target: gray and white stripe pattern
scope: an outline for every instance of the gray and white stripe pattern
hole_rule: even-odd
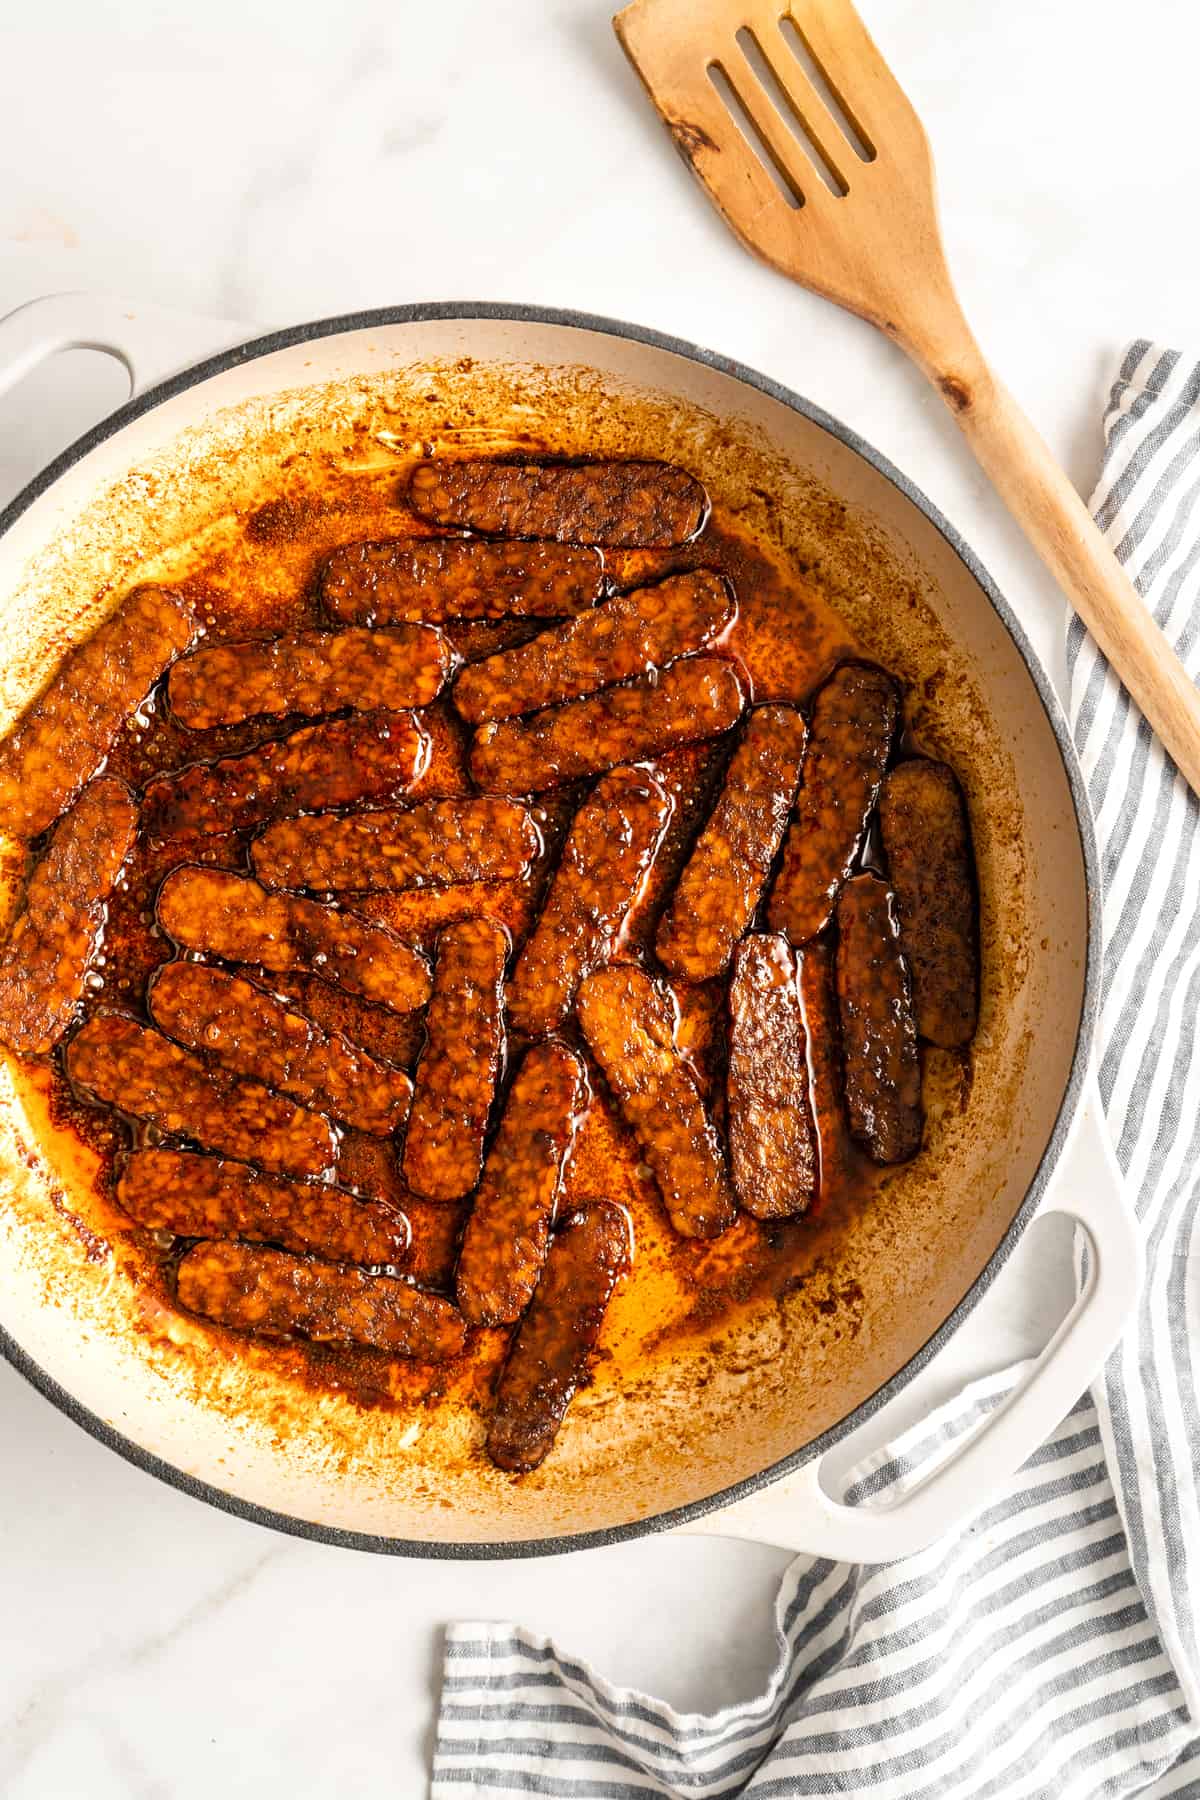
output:
[[[1069,712],[1096,816],[1102,855],[1106,944],[1100,1084],[1108,1122],[1147,1236],[1148,1280],[1138,1319],[1096,1385],[971,1529],[899,1564],[867,1569],[799,1556],[788,1570],[776,1607],[779,1661],[766,1694],[710,1720],[611,1685],[547,1641],[510,1625],[460,1624],[448,1632],[432,1800],[539,1794],[557,1800],[854,1795],[866,1800],[1158,1800],[1200,1796],[1200,1048],[1200,809],[1076,619],[1068,627]],[[1195,676],[1200,676],[1200,365],[1140,340],[1126,354],[1105,415],[1106,456],[1092,511]],[[1022,1371],[1009,1370],[977,1384],[858,1469],[848,1498],[862,1502],[901,1492],[1001,1398]]]

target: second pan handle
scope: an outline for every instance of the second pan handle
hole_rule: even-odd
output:
[[[9,389],[47,358],[63,350],[83,348],[111,356],[124,365],[129,377],[131,398],[190,364],[253,335],[253,328],[229,320],[206,317],[100,294],[68,292],[32,300],[0,319],[0,395]]]
[[[720,1511],[681,1528],[693,1532],[740,1537],[846,1562],[880,1563],[915,1554],[950,1530],[960,1528],[991,1503],[998,1489],[1052,1433],[1097,1373],[1133,1315],[1142,1283],[1144,1254],[1140,1230],[1124,1192],[1092,1076],[1084,1095],[1072,1134],[1038,1216],[1061,1212],[1083,1226],[1090,1242],[1087,1282],[1073,1307],[1022,1381],[952,1454],[892,1504],[848,1506],[827,1492],[821,1480],[822,1458]]]

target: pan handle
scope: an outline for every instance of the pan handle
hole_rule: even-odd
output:
[[[84,348],[112,356],[124,365],[129,377],[131,398],[184,367],[216,351],[255,335],[253,329],[243,324],[87,292],[67,292],[32,300],[0,319],[0,395],[12,387],[41,363],[61,350]]]
[[[1095,1079],[1090,1077],[1068,1145],[1037,1216],[1062,1213],[1084,1228],[1088,1241],[1087,1275],[1079,1298],[1022,1381],[953,1453],[899,1499],[886,1505],[845,1505],[826,1491],[821,1480],[822,1458],[815,1458],[796,1472],[682,1529],[774,1544],[838,1561],[878,1564],[915,1554],[952,1529],[959,1529],[992,1502],[996,1491],[1049,1436],[1099,1370],[1133,1315],[1142,1282],[1144,1257],[1140,1229],[1125,1194],[1104,1121]]]

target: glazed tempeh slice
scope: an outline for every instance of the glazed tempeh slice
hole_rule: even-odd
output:
[[[194,623],[182,597],[155,585],[136,589],[90,638],[67,654],[47,686],[17,721],[0,746],[0,833],[21,838],[36,837],[68,805],[107,754],[122,724],[144,699],[164,669],[191,641]]]
[[[656,949],[669,972],[689,981],[702,981],[724,973],[737,940],[746,932],[756,911],[783,835],[799,779],[806,738],[804,720],[793,708],[769,705],[751,713],[744,737],[729,766],[720,797],[693,850],[657,931]]]
[[[268,829],[252,846],[252,859],[259,878],[273,886],[332,891],[371,891],[513,879],[524,875],[541,849],[540,833],[528,809],[501,797],[484,796],[435,800],[406,809],[369,812],[349,817],[319,816],[280,821]]]
[[[844,885],[837,907],[838,940],[835,969],[842,1042],[846,1100],[851,1132],[876,1162],[891,1164],[908,1160],[920,1150],[923,1127],[920,1068],[908,970],[902,953],[891,890],[874,875],[859,875]]]
[[[475,918],[489,918],[507,928],[514,939],[524,938],[534,907],[536,891],[528,876],[508,881],[465,882],[443,887],[414,888],[355,896],[355,910],[364,917],[376,920],[410,941],[429,942],[446,926]]]
[[[667,792],[646,768],[618,768],[602,779],[576,816],[538,922],[520,955],[507,995],[511,1024],[531,1036],[544,1035],[566,1020],[582,978],[609,960],[625,920],[650,871],[673,807]]]
[[[108,776],[92,781],[56,826],[45,853],[29,877],[22,911],[0,955],[0,1039],[20,1055],[44,1055],[65,1031],[83,994],[86,976],[96,952],[105,920],[106,904],[133,841],[138,813],[125,784]]]
[[[386,1135],[403,1123],[411,1102],[412,1083],[403,1072],[383,1066],[339,1036],[329,1034],[271,994],[241,977],[196,962],[178,961],[165,964],[153,975],[147,994],[148,1010],[159,1028],[187,1046],[207,1053],[234,1073],[258,1079],[310,1107],[372,1134]]]
[[[660,676],[648,676],[525,718],[485,725],[477,732],[470,758],[471,772],[483,790],[502,794],[535,792],[627,762],[663,754],[728,730],[740,718],[744,703],[742,687],[732,665],[712,656],[684,658]]]
[[[104,1013],[91,1018],[67,1045],[66,1070],[76,1084],[126,1114],[150,1121],[165,1133],[185,1137],[237,1159],[257,1162],[270,1169],[298,1176],[320,1176],[332,1169],[336,1155],[336,1133],[326,1118],[301,1108],[255,1081],[239,1079],[207,1064],[158,1032],[120,1014]]]
[[[391,630],[306,631],[292,636],[217,645],[197,650],[173,666],[168,684],[169,701],[176,716],[187,727],[201,729],[263,715],[319,715],[343,710],[405,710],[428,705],[440,691],[451,667],[451,650],[441,633],[427,625],[403,625]]]
[[[696,535],[706,515],[709,503],[703,485],[681,468],[659,462],[592,462],[580,465],[501,462],[493,459],[462,459],[419,464],[411,475],[408,498],[414,512],[440,526],[471,528],[491,535],[639,548],[677,545]]]
[[[902,944],[911,972],[915,1016],[919,1035],[942,1048],[962,1047],[973,1037],[978,1016],[979,952],[974,864],[964,798],[954,773],[944,764],[917,757],[894,768],[884,782],[879,801],[880,831],[895,899]]]
[[[454,702],[461,715],[472,724],[502,719],[554,706],[660,668],[709,644],[735,619],[736,607],[729,584],[712,571],[700,570],[617,596],[524,644],[472,664],[461,674],[454,688]]]
[[[727,1084],[730,1158],[735,1188],[741,1207],[759,1219],[788,1217],[804,1210],[816,1194],[817,1157],[806,1060],[806,1041],[794,954],[783,935],[750,935],[736,949],[729,992],[730,1033]]]
[[[338,1185],[358,1195],[378,1200],[395,1209],[407,1213],[411,1196],[401,1176],[394,1142],[351,1129],[343,1132],[339,1150],[336,1178]]]
[[[439,937],[433,992],[427,1014],[427,1039],[418,1065],[403,1162],[403,1176],[415,1193],[430,1200],[454,1200],[469,1192],[479,1179],[484,1137],[502,1063],[504,1041],[502,1001],[504,968],[508,950],[508,934],[488,920],[476,920],[449,927]]]
[[[422,1286],[447,1291],[452,1290],[458,1249],[470,1201],[430,1202],[415,1196],[403,1181],[393,1143],[348,1130],[340,1146],[337,1179],[340,1185],[363,1197],[380,1201],[394,1211],[402,1212],[410,1225],[411,1239],[404,1263],[405,1274]]]
[[[400,798],[423,772],[429,757],[429,738],[412,714],[381,709],[309,726],[240,755],[191,766],[174,775],[150,783],[142,803],[150,830],[227,833],[278,818]]]
[[[422,621],[434,623],[512,617],[566,617],[586,610],[600,598],[605,570],[600,552],[594,548],[542,543],[425,538],[351,544],[332,552],[322,574],[322,596],[325,613],[344,622],[377,625]]]
[[[840,1027],[834,977],[834,954],[832,946],[822,937],[797,952],[800,994],[806,1039],[810,1099],[815,1124],[819,1169],[817,1185],[818,1196],[832,1191],[846,1172],[850,1158],[849,1128],[846,1111],[840,1045]]]
[[[848,878],[860,849],[885,770],[898,715],[897,689],[889,674],[871,665],[845,664],[820,689],[814,705],[800,788],[784,846],[783,861],[769,900],[770,928],[785,931],[793,945],[808,942],[830,923],[840,886]]]
[[[337,1033],[382,1063],[407,1070],[415,1063],[424,1034],[423,1016],[418,1009],[403,1014],[365,1000],[317,976],[301,971],[271,971],[264,984],[326,1032]]]
[[[450,1203],[424,1201],[408,1194],[404,1202],[405,1214],[409,1219],[412,1237],[405,1265],[405,1273],[420,1285],[449,1293],[453,1291],[458,1248],[470,1202],[466,1200]]]
[[[632,966],[614,966],[587,977],[579,991],[579,1015],[585,1036],[654,1174],[673,1227],[687,1237],[715,1237],[733,1221],[735,1208],[718,1137],[706,1114],[694,1074],[675,1046],[673,1005],[642,971]]]
[[[624,923],[616,956],[625,961],[643,961],[653,953],[656,928],[674,891],[700,829],[715,802],[721,777],[728,763],[730,745],[720,739],[687,746],[655,760],[649,766],[673,805],[671,815],[653,864]]]
[[[227,960],[279,971],[317,971],[324,980],[344,987],[396,1012],[408,1012],[423,1004],[431,991],[430,971],[424,959],[385,928],[333,906],[269,890],[247,876],[191,864],[172,872],[158,892],[157,921],[177,944]]]
[[[293,1182],[241,1163],[192,1152],[157,1149],[138,1151],[128,1159],[116,1190],[119,1203],[142,1226],[188,1237],[233,1238],[277,1244],[302,1255],[310,1252],[335,1260],[371,1266],[394,1265],[405,1260],[411,1233],[405,1215],[377,1202],[359,1199],[323,1183]]]
[[[629,1223],[620,1208],[598,1199],[575,1213],[554,1236],[534,1297],[516,1335],[497,1387],[495,1409],[486,1441],[491,1460],[503,1469],[519,1474],[536,1468],[548,1454],[572,1399],[584,1378],[616,1283],[631,1265]]]
[[[545,1259],[563,1168],[588,1092],[582,1060],[562,1044],[544,1044],[530,1048],[513,1083],[464,1236],[457,1270],[457,1295],[460,1308],[471,1324],[487,1325],[509,1324],[521,1316],[536,1286]]]
[[[267,1336],[298,1335],[320,1342],[365,1345],[424,1362],[441,1362],[459,1355],[465,1346],[465,1322],[449,1301],[395,1277],[293,1256],[285,1252],[230,1243],[204,1242],[191,1249],[178,1264],[178,1299],[185,1308],[221,1324]]]

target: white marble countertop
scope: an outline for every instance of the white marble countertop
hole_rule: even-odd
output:
[[[611,314],[677,333],[756,365],[839,415],[907,470],[971,540],[1056,669],[1061,604],[964,451],[941,405],[887,343],[753,263],[731,241],[674,156],[611,37],[604,0],[443,0],[437,5],[216,0],[192,9],[134,0],[119,8],[53,0],[6,18],[0,76],[0,314],[43,292],[89,286],[213,317],[275,324],[393,302],[452,298],[529,300]],[[595,1660],[606,1674],[704,1709],[750,1694],[773,1653],[769,1602],[785,1553],[729,1540],[656,1538],[568,1559],[489,1565],[406,1563],[292,1541],[202,1507],[113,1457],[0,1365],[0,1790],[7,1800],[90,1800],[424,1793],[442,1622],[464,1616],[515,1616]],[[1083,489],[1095,474],[1101,401],[1117,349],[1139,333],[1179,342],[1200,335],[1200,256],[1194,226],[1200,150],[1192,125],[1200,18],[1187,0],[1058,0],[862,0],[868,21],[926,119],[939,162],[948,244],[962,294],[981,340]],[[906,1417],[961,1378],[1041,1343],[1063,1307],[1067,1277],[1062,1241],[1027,1242],[964,1336],[903,1400]],[[126,395],[117,364],[77,351],[40,370],[0,405],[0,502],[78,431]]]

